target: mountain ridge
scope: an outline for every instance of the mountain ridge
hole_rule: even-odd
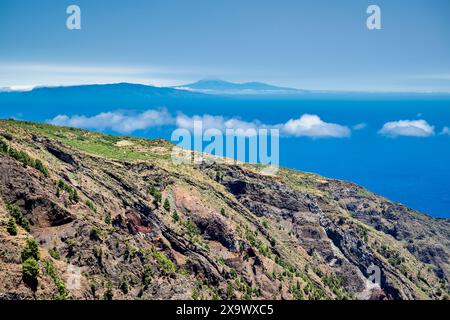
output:
[[[193,83],[183,85],[175,86],[172,88],[183,89],[189,91],[216,94],[298,94],[308,92],[305,90],[277,86],[261,82],[255,82],[257,81],[238,83],[215,79],[204,79]]]

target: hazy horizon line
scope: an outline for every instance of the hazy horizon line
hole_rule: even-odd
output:
[[[172,89],[181,91],[196,92],[205,94],[209,94],[205,90],[193,89],[188,90],[189,87],[183,88],[183,86],[201,81],[210,81],[212,78],[204,78],[188,83],[183,82],[178,84],[170,85],[160,85],[148,82],[130,81],[83,82],[70,84],[42,84],[20,85],[8,85],[0,87],[0,92],[27,92],[35,90],[33,89],[46,88],[77,87],[82,86],[105,85],[130,84],[131,85],[142,85],[151,87]],[[214,78],[214,81],[220,81],[235,84],[243,84],[255,82],[283,88],[287,89],[298,90],[298,94],[304,94],[309,92],[314,93],[349,93],[388,94],[450,94],[450,91],[414,90],[404,90],[366,89],[325,89],[303,88],[297,88],[293,86],[289,86],[279,85],[268,82],[251,80],[239,82],[230,81],[219,78]],[[295,95],[292,93],[287,93],[279,92],[278,95]],[[234,93],[228,93],[229,95],[233,95]],[[255,96],[257,93],[255,89]],[[235,93],[237,95],[240,93]]]

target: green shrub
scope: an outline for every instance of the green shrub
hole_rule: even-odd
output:
[[[107,280],[106,287],[104,295],[104,299],[107,300],[112,300],[113,298],[113,288],[111,280]]]
[[[195,286],[192,291],[191,296],[192,300],[199,300],[200,296],[200,294],[199,289]]]
[[[294,299],[299,300],[303,300],[304,298],[303,292],[301,289],[300,283],[298,280],[295,286],[293,285],[290,286],[289,291],[292,295]]]
[[[7,207],[7,209],[12,217],[15,219],[15,222],[27,231],[30,232],[30,227],[28,219],[24,216],[23,211],[17,206],[12,204],[8,204]]]
[[[91,280],[89,284],[92,294],[94,297],[94,298],[96,297],[97,283],[94,278],[93,280]]]
[[[38,159],[35,162],[35,168],[39,171],[44,174],[45,177],[47,177],[49,176],[49,172],[47,168],[48,167],[45,167],[43,163]]]
[[[177,211],[175,210],[174,210],[172,215],[172,219],[174,223],[178,222],[179,220],[179,215]]]
[[[149,258],[153,258],[158,264],[164,273],[168,274],[176,272],[176,266],[164,253],[159,251],[158,252],[156,248],[151,248],[147,253],[147,259]]]
[[[31,288],[36,289],[37,285],[37,279],[39,272],[39,265],[37,260],[32,257],[30,257],[23,261],[22,266],[23,279],[25,283],[31,287]]]
[[[7,231],[10,235],[15,236],[17,235],[17,230],[16,223],[14,217],[10,217],[10,219],[8,221],[7,227]]]
[[[245,235],[247,240],[252,247],[255,247],[257,243],[256,244],[256,239],[255,235],[250,231],[252,230],[246,229],[246,233]]]
[[[153,186],[151,186],[148,190],[148,191],[153,198],[153,203],[158,206],[161,202],[162,200],[162,196],[161,191],[157,189]]]
[[[21,255],[22,261],[26,261],[27,259],[32,258],[36,260],[37,262],[40,258],[39,251],[39,247],[37,241],[31,238],[26,239],[26,245],[23,249],[21,253]]]
[[[228,283],[226,291],[226,298],[227,300],[231,300],[234,296],[234,289],[232,285],[230,284],[232,283]]]
[[[69,193],[69,199],[72,201],[77,202],[79,201],[79,197],[77,192],[76,190],[72,188]]]
[[[66,186],[66,184],[61,178],[58,182],[57,187],[58,189],[65,190]]]
[[[101,239],[102,234],[101,230],[97,227],[93,227],[90,232],[90,239],[97,241]]]
[[[103,250],[101,246],[96,245],[95,247],[94,245],[93,252],[94,250],[94,255],[97,259],[99,263],[100,262],[101,263],[103,255]]]
[[[122,276],[120,282],[120,288],[124,294],[127,294],[129,290],[129,288],[128,281],[126,276]]]
[[[87,199],[85,203],[88,208],[93,212],[95,213],[97,212],[96,208],[94,204],[91,200]]]
[[[149,265],[145,265],[142,277],[142,282],[143,286],[147,286],[150,284],[152,277],[153,272],[151,266]]]
[[[74,240],[70,239],[66,241],[68,253],[66,254],[69,256],[73,256],[75,252],[75,244],[76,244]]]
[[[9,147],[8,143],[1,138],[0,139],[0,152],[4,154],[8,154],[9,148]]]
[[[78,202],[79,200],[79,196],[77,192],[74,188],[70,186],[61,179],[58,182],[57,188],[60,189],[56,191],[58,195],[60,190],[67,192],[69,195],[69,200],[73,201],[74,202]]]
[[[187,220],[185,224],[186,229],[190,237],[192,237],[196,236],[200,234],[200,232],[197,227],[192,221],[193,220]]]
[[[166,198],[164,202],[163,208],[167,211],[170,211],[170,204],[167,198]]]
[[[58,249],[59,248],[54,247],[48,250],[50,256],[55,259],[58,260],[59,260],[61,256],[60,257],[60,253]]]
[[[112,221],[111,219],[111,215],[110,213],[106,213],[104,218],[104,222],[109,225],[110,225]]]
[[[216,174],[216,178],[215,178],[217,182],[220,182],[218,183],[222,182],[223,178],[223,173],[221,171],[217,171]]]

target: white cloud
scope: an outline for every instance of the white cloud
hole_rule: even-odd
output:
[[[221,130],[230,129],[257,129],[261,127],[266,127],[258,121],[251,122],[243,121],[237,118],[233,118],[227,119],[222,116],[214,116],[206,114],[201,116],[196,115],[192,117],[187,116],[183,114],[179,114],[176,118],[176,123],[179,128],[183,128],[192,130],[194,126],[194,121],[201,121],[204,130],[213,128]]]
[[[94,129],[102,131],[110,129],[120,133],[130,133],[139,130],[143,130],[152,127],[154,127],[173,124],[174,120],[170,114],[166,109],[159,110],[148,110],[142,113],[133,115],[129,115],[119,112],[106,112],[90,117],[77,115],[71,116],[63,115],[59,115],[47,122],[57,125],[89,129]]]
[[[234,133],[238,135],[241,134],[245,136],[252,136],[257,134],[257,130],[261,128],[268,128],[268,126],[262,124],[258,121],[249,122],[241,120],[237,118],[231,118],[227,119],[222,116],[215,116],[206,114],[201,116],[197,115],[190,117],[183,114],[179,114],[176,118],[176,124],[178,128],[183,128],[192,131],[194,130],[194,122],[200,122],[202,127],[203,131],[210,129],[217,129],[223,132],[225,132],[227,129],[240,130]]]
[[[302,137],[300,136],[315,138],[327,138],[331,137],[336,138],[343,138],[351,136],[351,131],[348,127],[337,124],[324,122],[319,116],[315,115],[308,114],[304,114],[298,119],[291,119],[281,126],[281,129],[284,134],[291,136]]]
[[[304,114],[299,119],[291,119],[285,123],[270,125],[262,123],[256,120],[251,122],[243,121],[237,118],[231,118],[227,119],[221,116],[204,115],[200,116],[198,115],[191,117],[181,114],[176,117],[176,123],[178,127],[193,130],[194,125],[194,121],[201,121],[203,129],[204,130],[212,128],[218,129],[223,131],[227,129],[241,129],[245,131],[266,128],[268,129],[273,128],[280,129],[281,133],[285,136],[320,138],[338,138],[349,137],[351,134],[351,130],[347,127],[332,123],[323,122],[317,115]]]
[[[450,137],[450,128],[446,126],[446,127],[443,128],[440,134],[443,135],[449,135]]]
[[[82,115],[76,115],[72,116],[64,115],[59,115],[46,122],[56,125],[89,129],[93,129],[101,131],[110,130],[121,133],[131,133],[138,130],[144,130],[152,127],[165,126],[174,126],[194,131],[194,121],[200,121],[202,126],[202,130],[213,129],[217,129],[223,132],[227,129],[242,130],[235,133],[249,136],[256,134],[258,129],[279,129],[281,135],[288,136],[318,138],[342,138],[351,136],[351,130],[347,127],[338,124],[323,122],[318,115],[305,114],[297,119],[291,119],[284,123],[270,125],[264,124],[257,120],[251,121],[245,121],[235,117],[229,118],[205,114],[201,115],[188,116],[181,113],[174,117],[165,109],[159,110],[148,110],[144,112],[136,114],[130,114],[117,111],[115,112],[105,112],[90,117]]]
[[[367,126],[367,124],[365,123],[360,123],[355,125],[351,128],[354,130],[362,130],[366,128]]]
[[[434,127],[429,124],[424,120],[402,120],[398,121],[389,122],[385,123],[382,128],[379,132],[379,134],[391,137],[405,136],[418,137],[427,137],[435,135]]]

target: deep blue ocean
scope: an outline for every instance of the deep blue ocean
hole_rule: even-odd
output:
[[[104,111],[125,110],[142,110],[165,107],[172,113],[181,112],[187,115],[203,114],[220,115],[227,117],[239,117],[243,120],[250,121],[257,119],[263,123],[272,124],[285,122],[292,118],[298,118],[305,113],[319,115],[322,120],[352,127],[359,123],[366,123],[367,127],[363,130],[353,131],[351,137],[342,139],[280,138],[280,165],[287,167],[320,174],[328,177],[348,180],[357,183],[374,192],[435,217],[450,217],[450,135],[439,135],[444,126],[450,126],[450,95],[430,94],[390,94],[314,93],[295,96],[215,96],[166,94],[157,92],[151,95],[136,93],[129,95],[116,90],[114,95],[103,92],[86,93],[81,92],[63,91],[55,93],[43,90],[37,93],[17,94],[0,94],[0,117],[37,121],[45,121],[59,114],[74,115],[94,115]],[[407,137],[389,138],[376,134],[385,123],[390,121],[423,119],[435,127],[436,135],[428,138]],[[136,132],[132,135],[152,138],[157,137],[169,138],[173,128],[165,127]]]

